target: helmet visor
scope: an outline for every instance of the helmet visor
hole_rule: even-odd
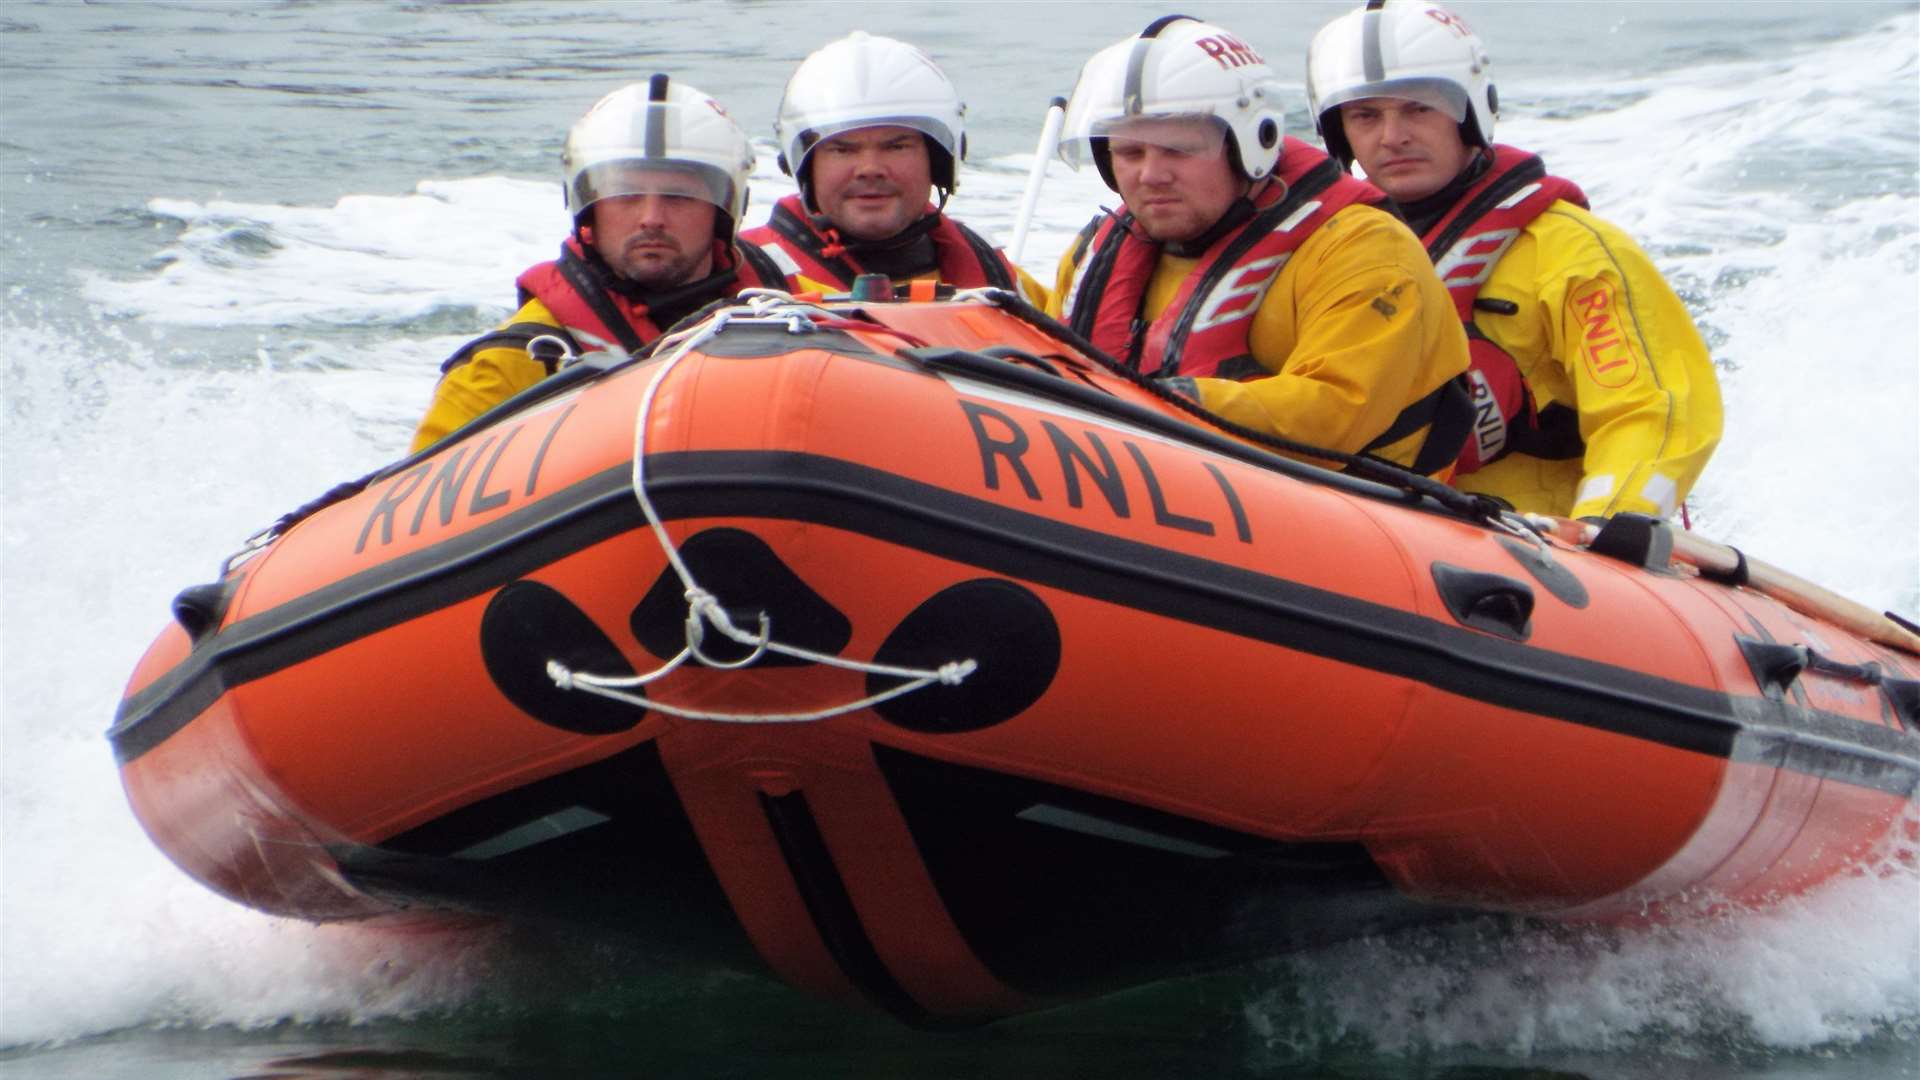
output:
[[[1084,161],[1092,159],[1092,149],[1097,141],[1107,141],[1110,149],[1129,143],[1150,145],[1192,157],[1212,157],[1222,153],[1228,133],[1228,123],[1214,115],[1186,114],[1150,116],[1122,116],[1097,120],[1087,125],[1085,131],[1062,139],[1060,146],[1062,157],[1076,169]]]
[[[1357,84],[1327,92],[1320,100],[1321,113],[1347,103],[1370,98],[1392,98],[1416,102],[1447,114],[1457,123],[1465,122],[1468,106],[1467,94],[1454,81],[1432,77],[1410,77]]]
[[[808,124],[799,132],[800,156],[803,162],[819,144],[835,136],[865,129],[885,127],[897,127],[913,130],[927,137],[951,155],[957,143],[957,136],[950,126],[933,117],[921,115],[874,116],[864,115],[835,121],[829,120]]]
[[[711,203],[723,213],[731,215],[734,195],[732,178],[725,170],[705,163],[637,158],[597,163],[582,170],[573,177],[571,193],[574,205],[583,211],[597,201],[618,196],[654,194],[700,199]]]

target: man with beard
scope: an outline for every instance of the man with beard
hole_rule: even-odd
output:
[[[1045,288],[1020,271],[989,241],[943,213],[958,180],[958,163],[965,157],[964,107],[950,81],[924,52],[904,42],[857,32],[814,51],[795,71],[783,96],[775,126],[782,168],[796,179],[800,193],[780,200],[766,225],[745,231],[741,242],[756,246],[779,266],[793,292],[845,293],[862,273],[885,275],[906,295],[918,281],[924,291],[936,282],[963,288],[990,286],[1020,290],[1035,304],[1045,303]]]
[[[1324,27],[1309,52],[1308,93],[1318,128],[1330,152],[1345,164],[1357,161],[1369,180],[1395,198],[1426,245],[1471,340],[1477,423],[1453,482],[1465,490],[1494,496],[1522,511],[1599,518],[1626,510],[1665,518],[1675,513],[1716,447],[1723,424],[1717,374],[1686,308],[1641,248],[1620,229],[1590,213],[1579,186],[1548,173],[1538,156],[1492,141],[1497,98],[1482,42],[1459,16],[1426,0],[1375,0]]]
[[[464,346],[445,362],[432,404],[417,430],[411,449],[420,451],[580,356],[600,354],[615,358],[640,352],[680,319],[715,300],[731,297],[743,288],[783,285],[780,273],[755,250],[743,251],[732,239],[745,204],[753,157],[747,138],[716,101],[695,89],[657,74],[646,84],[631,84],[604,97],[571,128],[563,155],[567,204],[575,225],[557,260],[533,266],[517,279],[521,307],[503,325]]]
[[[1089,157],[1124,204],[1095,218],[1061,259],[1053,311],[1099,348],[1218,416],[1252,430],[1341,453],[1373,455],[1429,476],[1449,471],[1467,432],[1466,342],[1443,289],[1416,238],[1385,209],[1381,191],[1348,177],[1319,150],[1283,135],[1285,92],[1257,51],[1223,27],[1171,15],[1095,55],[1082,69],[1063,127],[1062,153],[1071,165]]]

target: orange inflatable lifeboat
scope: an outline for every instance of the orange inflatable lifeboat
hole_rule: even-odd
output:
[[[925,303],[812,303],[762,296],[664,341],[651,359],[603,369],[577,364],[435,447],[288,515],[175,604],[175,618],[136,669],[110,735],[133,809],[159,846],[188,873],[244,905],[314,920],[369,919],[408,909],[556,920],[633,935],[702,964],[761,966],[810,991],[867,1000],[918,1024],[980,1021],[1140,982],[1466,912],[1505,911],[1567,921],[1659,918],[1684,897],[1746,904],[1805,889],[1866,859],[1897,825],[1920,783],[1920,642],[1908,628],[1651,519],[1622,516],[1603,528],[1527,520],[1373,463],[1335,473],[1203,425],[1002,293]]]

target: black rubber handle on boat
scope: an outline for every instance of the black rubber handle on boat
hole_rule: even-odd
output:
[[[1033,353],[1011,346],[990,346],[979,350],[980,354],[1019,364],[1024,364],[1042,371],[1056,378],[1065,377],[1058,367],[1048,360]]]
[[[1455,619],[1463,625],[1518,641],[1525,641],[1530,635],[1535,599],[1531,587],[1517,579],[1442,562],[1434,562],[1430,568],[1437,593]]]
[[[1877,662],[1851,664],[1829,657],[1806,645],[1795,645],[1736,635],[1735,639],[1747,660],[1757,683],[1765,695],[1778,700],[1806,670],[1878,688],[1884,693],[1895,715],[1905,727],[1912,728],[1920,721],[1920,681],[1891,675]]]

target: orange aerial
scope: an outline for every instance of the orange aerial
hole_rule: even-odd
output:
[[[1488,909],[1570,920],[1658,919],[1676,902],[1756,903],[1811,887],[1871,855],[1920,786],[1920,659],[1911,630],[1650,519],[1530,523],[1380,466],[1333,473],[1216,430],[1099,363],[1057,326],[1001,295],[926,303],[756,301],[669,340],[645,363],[570,369],[433,448],[287,516],[209,584],[183,591],[171,624],[135,671],[111,735],[135,813],[171,859],[216,890],[264,911],[326,921],[435,910],[567,921],[641,939],[704,964],[764,967],[806,990],[868,1001],[918,1024],[966,1023],[1317,943]]]

